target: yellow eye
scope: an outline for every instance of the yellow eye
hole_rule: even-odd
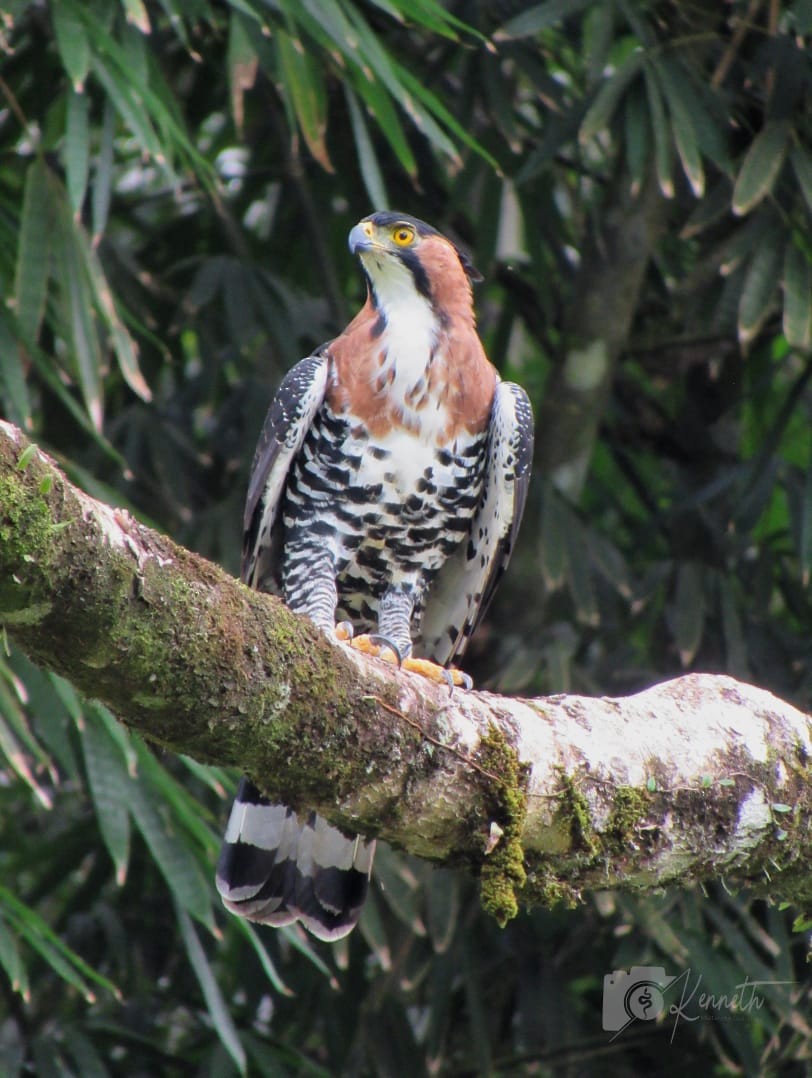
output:
[[[395,244],[400,247],[405,247],[411,245],[415,238],[415,230],[410,226],[402,224],[397,226],[392,233],[392,238]]]

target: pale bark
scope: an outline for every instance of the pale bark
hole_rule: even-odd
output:
[[[9,637],[35,661],[69,678],[83,693],[106,702],[123,722],[160,744],[203,760],[246,769],[267,792],[297,806],[311,806],[340,825],[385,839],[419,856],[496,876],[510,890],[520,882],[514,858],[522,851],[527,877],[519,902],[575,899],[583,890],[609,887],[644,888],[717,878],[799,902],[812,896],[812,797],[809,789],[812,731],[809,717],[764,690],[719,675],[691,674],[621,699],[561,696],[526,701],[444,688],[330,642],[273,598],[251,592],[212,564],[74,488],[45,453],[31,449],[21,431],[0,421],[0,618]]]

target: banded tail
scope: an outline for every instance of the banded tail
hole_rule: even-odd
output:
[[[347,837],[321,817],[311,812],[304,823],[290,807],[272,803],[246,778],[242,779],[233,805],[217,867],[216,884],[225,906],[232,912],[251,920],[280,927],[298,920],[315,936],[325,941],[334,941],[350,933],[358,919],[367,893],[376,841]]]

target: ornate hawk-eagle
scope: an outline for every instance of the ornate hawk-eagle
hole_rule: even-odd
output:
[[[348,638],[347,622],[356,630],[351,645],[391,644],[405,666],[431,673],[462,655],[506,566],[523,511],[532,457],[533,421],[528,397],[518,385],[501,381],[477,336],[471,286],[476,271],[454,244],[425,223],[400,213],[376,212],[350,231],[349,247],[359,258],[368,284],[367,302],[341,335],[291,369],[270,407],[254,460],[245,510],[242,579],[251,587],[280,594],[292,610],[306,615],[334,638]],[[314,935],[330,941],[349,933],[359,917],[371,870],[375,842],[347,837],[315,814],[300,819],[289,807],[273,804],[245,777],[234,803],[218,865],[217,884],[226,906],[241,916],[278,926],[300,920]]]

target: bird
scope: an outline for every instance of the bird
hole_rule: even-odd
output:
[[[291,610],[306,615],[336,642],[382,657],[430,678],[468,687],[471,681],[449,664],[462,656],[507,565],[525,506],[533,451],[533,412],[525,390],[502,379],[487,357],[476,328],[472,284],[481,279],[468,256],[454,243],[418,217],[380,210],[362,219],[349,233],[349,249],[359,260],[367,285],[366,303],[341,334],[292,367],[273,398],[256,451],[246,498],[241,579],[252,588],[280,595]],[[368,888],[376,842],[344,833],[313,812],[303,814],[269,800],[246,775],[240,782],[218,861],[216,883],[226,909],[249,919],[279,927],[298,921],[318,939],[333,941],[347,935],[358,921]]]

